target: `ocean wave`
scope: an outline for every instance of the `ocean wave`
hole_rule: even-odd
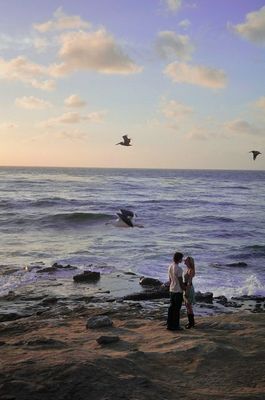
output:
[[[70,213],[60,213],[52,215],[46,216],[40,219],[41,222],[50,224],[51,223],[55,225],[60,223],[79,224],[93,222],[103,221],[112,218],[109,214],[99,213],[74,212],[68,212]]]

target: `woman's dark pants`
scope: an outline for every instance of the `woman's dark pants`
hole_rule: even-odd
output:
[[[183,293],[178,293],[170,292],[170,305],[168,309],[167,328],[170,329],[174,330],[175,329],[179,329],[180,311],[182,305],[183,299]]]

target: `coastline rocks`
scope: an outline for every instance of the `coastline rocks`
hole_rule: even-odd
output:
[[[74,266],[72,266],[69,264],[65,266],[55,263],[50,267],[44,268],[40,270],[37,270],[36,273],[53,273],[59,270],[63,269],[70,270],[74,270],[78,268]]]
[[[97,343],[101,345],[104,345],[114,343],[119,341],[120,340],[119,336],[100,336],[97,340],[96,338]]]
[[[89,271],[85,271],[81,274],[80,274],[73,276],[73,280],[76,282],[80,283],[91,282],[97,282],[100,278],[100,272]]]
[[[195,300],[198,302],[212,303],[213,301],[213,294],[212,292],[208,292],[202,293],[199,291],[195,293]]]
[[[142,276],[140,279],[139,284],[143,286],[162,286],[163,283],[159,280],[154,278],[146,277]]]
[[[104,316],[98,316],[92,317],[88,319],[86,325],[86,329],[94,329],[108,327],[112,327],[113,325],[113,323],[111,319],[107,316],[103,315]]]

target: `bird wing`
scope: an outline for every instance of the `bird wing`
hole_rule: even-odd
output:
[[[133,227],[133,224],[130,218],[129,218],[125,215],[122,213],[117,213],[118,217],[125,223],[129,226],[132,227]]]
[[[132,211],[125,209],[120,209],[120,212],[127,217],[132,218],[134,217],[134,213]]]

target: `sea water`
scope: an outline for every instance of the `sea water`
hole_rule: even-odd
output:
[[[43,275],[29,268],[33,266],[50,266],[56,262],[64,265],[71,264],[82,270],[91,268],[107,275],[115,269],[167,280],[167,268],[176,250],[195,258],[196,276],[194,282],[197,290],[213,292],[215,296],[224,295],[230,297],[236,295],[265,295],[265,171],[190,170],[122,169],[67,168],[40,168],[0,167],[0,295],[27,284],[41,280]],[[120,208],[127,208],[137,214],[137,222],[144,227],[123,228],[112,225]],[[67,271],[57,272],[55,279],[66,278]]]

